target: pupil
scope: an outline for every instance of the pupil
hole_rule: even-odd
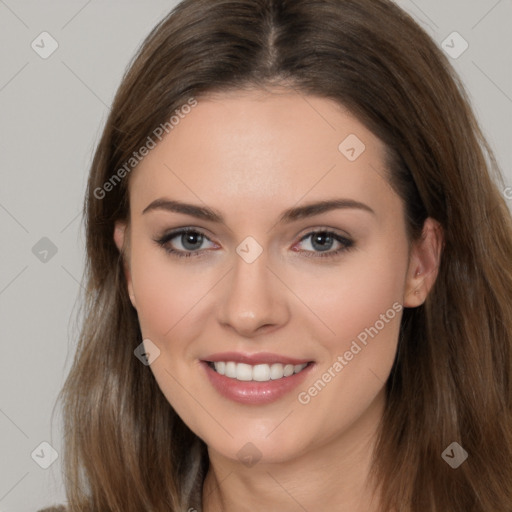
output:
[[[202,241],[201,239],[202,235],[198,233],[184,233],[182,236],[182,243],[186,250],[193,250],[198,248],[197,245],[200,247]],[[199,238],[199,241],[194,242],[194,238]],[[186,245],[191,243],[192,247]]]
[[[319,233],[315,234],[312,240],[313,240],[313,247],[322,251],[328,250],[330,247],[330,242],[332,245],[332,237],[326,233]],[[321,242],[323,239],[327,239],[327,243],[328,247],[326,247],[326,243],[322,244]],[[315,245],[316,244],[320,243],[319,248]]]

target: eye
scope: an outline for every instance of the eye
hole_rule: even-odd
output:
[[[304,245],[311,247],[313,250],[299,251],[296,252],[304,252],[307,257],[335,257],[355,247],[354,241],[335,232],[323,229],[321,229],[309,233],[303,237],[301,239],[299,243],[311,238],[311,241]],[[335,250],[330,250],[334,244],[338,244],[338,248]]]
[[[159,246],[163,247],[166,252],[177,257],[182,257],[201,256],[203,253],[203,249],[199,250],[205,240],[210,240],[204,233],[192,228],[186,228],[170,232],[155,241]],[[182,246],[174,249],[173,245],[180,245]],[[177,238],[177,242],[171,242]]]
[[[202,246],[207,239],[215,246],[205,234],[193,228],[181,228],[183,229],[174,230],[155,240],[156,243],[160,246],[168,253],[176,257],[201,257],[206,251]],[[307,245],[312,249],[302,250],[293,249],[294,251],[302,253],[307,257],[335,257],[355,247],[354,241],[333,231],[325,229],[320,229],[307,234],[300,239],[299,244],[311,238],[311,240]],[[337,249],[331,250],[335,244],[339,245]]]

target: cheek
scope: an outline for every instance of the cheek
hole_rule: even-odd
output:
[[[407,245],[393,247],[384,243],[352,258],[346,265],[340,265],[339,271],[329,273],[328,286],[309,294],[311,308],[333,332],[329,332],[320,322],[315,329],[317,344],[322,346],[322,359],[315,374],[299,390],[296,398],[303,414],[307,416],[310,430],[323,432],[325,436],[333,435],[364,417],[375,402],[376,397],[381,395],[395,358],[402,313],[401,300],[407,262]],[[313,285],[312,281],[304,285]]]
[[[187,263],[181,263],[161,249],[147,246],[147,244],[141,244],[132,248],[131,265],[132,285],[137,307],[137,312],[143,336],[162,341],[183,319],[186,323],[186,317],[207,293],[210,287],[208,281],[198,267],[189,266],[187,271],[183,271],[183,267]]]
[[[316,379],[324,377],[331,382],[324,391],[321,385],[311,390],[317,407],[327,407],[341,422],[346,415],[355,417],[370,404],[383,387],[388,377],[395,358],[402,315],[402,296],[408,258],[406,243],[398,247],[384,245],[366,253],[365,257],[359,257],[333,280],[330,293],[322,294],[322,304],[317,304],[325,313],[325,321],[335,333],[331,338],[324,336],[324,343],[328,356],[319,369],[314,382],[308,384],[315,386]]]
[[[351,342],[359,336],[364,342],[364,335],[375,323],[382,337],[397,338],[403,293],[408,257],[406,243],[393,246],[378,241],[369,248],[351,253],[337,266],[312,275],[304,272],[301,279],[297,279],[293,286],[297,293],[322,322],[317,322],[319,338],[332,355],[333,351],[341,351],[348,350]]]

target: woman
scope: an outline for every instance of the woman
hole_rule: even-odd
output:
[[[69,511],[131,511],[333,510],[342,511],[512,511],[512,220],[503,196],[504,182],[470,108],[463,86],[437,46],[410,17],[388,0],[185,0],[148,35],[120,86],[91,167],[85,209],[87,235],[88,277],[85,320],[75,360],[63,390],[66,435],[65,466]]]

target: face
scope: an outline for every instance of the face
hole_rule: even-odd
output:
[[[196,107],[150,152],[129,177],[130,222],[116,224],[115,241],[119,248],[126,244],[126,275],[131,302],[136,309],[145,345],[150,354],[156,345],[160,353],[149,367],[165,397],[188,426],[206,442],[211,452],[238,462],[252,456],[268,462],[286,461],[337,442],[349,447],[349,440],[372,433],[384,407],[384,386],[395,358],[402,308],[422,304],[434,278],[436,247],[429,233],[422,245],[409,244],[406,235],[403,204],[386,179],[385,146],[363,124],[332,100],[276,91],[231,93],[199,99]],[[177,208],[178,202],[195,206]]]

